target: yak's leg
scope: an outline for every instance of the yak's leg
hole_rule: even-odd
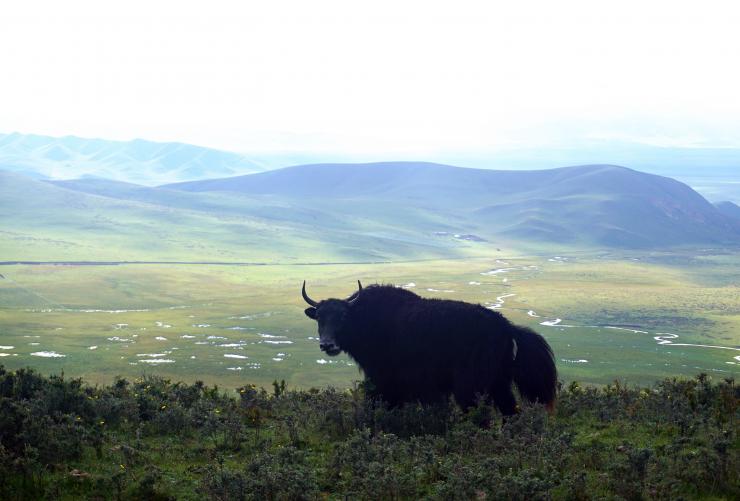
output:
[[[476,404],[476,398],[474,380],[472,376],[468,377],[465,375],[457,374],[455,377],[452,389],[452,393],[457,404],[465,411]]]
[[[499,384],[492,389],[492,396],[494,401],[494,405],[499,409],[504,416],[512,415],[516,413],[516,401],[510,385]]]

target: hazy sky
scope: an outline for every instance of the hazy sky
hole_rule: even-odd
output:
[[[395,1],[160,1],[32,1],[5,2],[0,10],[0,130],[121,139],[175,140],[239,151],[302,150],[345,152],[379,152],[427,155],[439,151],[487,151],[499,148],[578,144],[598,138],[684,146],[740,146],[740,8],[738,2],[620,1],[465,2]]]

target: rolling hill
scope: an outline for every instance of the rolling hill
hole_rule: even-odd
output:
[[[0,241],[2,260],[64,260],[258,262],[356,262],[458,257],[485,254],[492,246],[516,246],[574,248],[665,248],[685,245],[722,246],[740,244],[740,220],[724,214],[686,185],[674,180],[615,166],[581,166],[538,171],[497,171],[468,169],[430,163],[390,162],[377,164],[323,164],[299,166],[238,177],[149,187],[112,180],[45,181],[9,172],[0,172],[0,210],[4,217]]]
[[[172,261],[207,262],[349,262],[461,256],[460,249],[473,244],[430,238],[428,229],[445,228],[442,219],[425,213],[410,214],[400,223],[394,220],[395,211],[389,208],[375,209],[374,217],[356,218],[348,214],[337,215],[326,206],[309,206],[272,197],[248,197],[206,193],[192,193],[139,186],[113,181],[93,179],[65,182],[40,181],[15,173],[0,171],[0,211],[3,223],[0,233],[0,261]]]
[[[514,240],[531,240],[579,245],[586,244],[610,247],[659,247],[689,244],[722,244],[740,242],[740,226],[688,186],[673,179],[610,165],[588,165],[536,171],[500,171],[462,168],[436,164],[408,162],[387,162],[370,164],[319,164],[299,166],[239,177],[172,184],[165,188],[193,192],[221,192],[284,197],[297,200],[332,200],[337,204],[346,204],[350,200],[374,200],[404,204],[410,207],[450,214],[489,235],[505,236]]]
[[[115,141],[99,139],[87,139],[71,136],[58,138],[38,135],[13,133],[0,136],[0,169],[18,172],[38,178],[66,179],[84,177],[97,177],[152,185],[169,182],[227,176],[260,171],[260,166],[241,155],[182,143],[163,143],[141,140],[125,141]]]
[[[727,216],[740,220],[740,206],[730,201],[719,202],[719,203],[715,204],[719,211]]]

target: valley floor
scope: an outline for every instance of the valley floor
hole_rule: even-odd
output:
[[[605,384],[615,381],[648,384],[658,378],[705,372],[720,377],[734,377],[740,372],[740,255],[714,252],[634,253],[611,254],[588,252],[522,254],[490,250],[489,257],[385,263],[321,264],[251,266],[224,265],[128,264],[124,266],[12,265],[0,267],[0,364],[13,368],[31,366],[47,372],[81,376],[92,382],[108,382],[115,376],[134,377],[150,373],[191,382],[197,379],[233,389],[248,382],[267,387],[274,380],[286,380],[291,387],[349,387],[362,376],[354,362],[344,356],[328,358],[318,350],[314,323],[304,317],[300,286],[305,278],[313,298],[344,297],[353,291],[358,278],[364,283],[394,283],[427,297],[444,297],[482,304],[542,333],[554,348],[561,380]]]

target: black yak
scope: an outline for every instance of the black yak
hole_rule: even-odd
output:
[[[423,298],[408,290],[389,285],[373,285],[363,289],[358,280],[359,290],[347,299],[327,299],[317,303],[307,295],[304,281],[302,291],[303,298],[312,307],[305,309],[305,314],[318,322],[321,350],[331,357],[344,351],[358,363],[376,396],[395,406],[405,402],[431,402],[447,399],[451,393],[463,408],[474,405],[479,395],[488,395],[504,416],[516,412],[516,403],[512,390],[512,381],[516,384],[521,395],[528,400],[543,403],[551,410],[554,406],[557,378],[553,353],[544,338],[529,328],[512,325],[502,314],[481,306],[459,301]]]

